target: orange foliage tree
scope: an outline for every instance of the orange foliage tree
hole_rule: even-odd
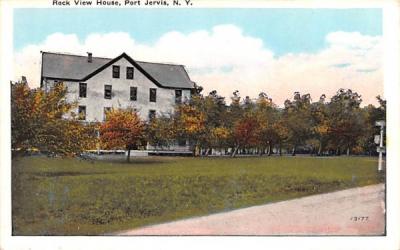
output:
[[[71,119],[64,119],[63,116],[70,114],[77,104],[67,102],[66,97],[67,90],[62,83],[56,85],[50,90],[46,92],[41,89],[30,89],[27,83],[20,82],[11,85],[11,104],[12,114],[11,118],[12,132],[12,148],[14,153],[22,153],[33,150],[37,150],[51,154],[72,156],[78,154],[87,149],[93,149],[96,142],[96,138],[95,134],[96,128],[96,124],[86,124],[71,117]]]
[[[257,135],[257,131],[259,128],[259,124],[256,118],[251,116],[247,116],[249,117],[244,117],[235,123],[233,134],[235,143],[235,148],[232,156],[233,158],[236,154],[238,149],[242,147],[251,146],[253,146],[257,144],[258,140]]]
[[[176,108],[175,120],[177,131],[177,136],[182,137],[189,140],[193,147],[194,155],[198,155],[200,150],[200,141],[204,136],[206,132],[206,116],[204,112],[198,107],[189,103],[185,103],[180,105]]]
[[[140,119],[137,113],[133,110],[128,108],[129,109],[113,109],[109,111],[106,115],[106,121],[100,125],[100,139],[102,148],[109,149],[119,149],[123,148],[127,150],[127,161],[130,162],[130,150],[141,144],[144,135],[144,123]]]

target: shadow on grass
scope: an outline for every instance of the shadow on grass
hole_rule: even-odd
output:
[[[129,162],[125,159],[127,158],[121,159],[99,159],[85,160],[93,164],[111,163],[112,164],[121,164],[127,166],[148,165],[153,165],[170,163],[174,161],[176,161],[176,159],[167,158],[163,159],[157,157],[138,158],[134,158],[132,157]]]
[[[61,171],[59,172],[37,172],[33,174],[34,176],[43,177],[53,177],[70,176],[78,176],[87,175],[91,175],[108,174],[105,172],[92,172],[88,173],[84,172],[77,172],[65,171]]]

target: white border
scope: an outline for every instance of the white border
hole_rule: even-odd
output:
[[[399,49],[399,4],[396,0],[378,1],[353,1],[349,2],[339,1],[245,1],[221,0],[217,1],[201,0],[195,0],[195,8],[211,7],[215,8],[234,7],[283,8],[383,8],[384,65],[384,86],[385,96],[388,102],[387,131],[388,135],[387,178],[387,237],[381,237],[189,237],[99,237],[33,237],[11,236],[11,191],[10,124],[10,93],[9,80],[13,79],[12,66],[12,36],[13,18],[12,14],[14,8],[54,8],[51,4],[51,0],[20,1],[16,0],[1,0],[0,4],[1,46],[0,72],[2,87],[0,91],[0,183],[0,223],[0,249],[100,249],[124,249],[128,248],[143,249],[202,249],[206,248],[249,249],[337,249],[375,249],[379,250],[388,249],[400,249],[400,219],[399,215],[400,207],[400,173],[399,168],[400,136],[399,131],[400,125],[399,118],[400,114],[399,61],[400,54]]]

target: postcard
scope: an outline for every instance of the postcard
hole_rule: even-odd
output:
[[[103,249],[139,247],[144,248],[185,248],[226,247],[235,249],[272,247],[278,249],[399,249],[399,172],[398,168],[399,132],[399,7],[396,1],[305,2],[168,0],[42,0],[38,1],[1,1],[1,74],[3,85],[1,102],[1,180],[2,192],[0,245],[4,249],[65,249],[86,248]]]

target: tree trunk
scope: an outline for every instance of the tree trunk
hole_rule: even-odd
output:
[[[322,143],[320,140],[319,147],[317,155],[320,156],[322,152]]]
[[[282,156],[282,146],[280,142],[279,145],[279,156]]]
[[[200,149],[198,144],[196,143],[194,147],[193,148],[193,155],[194,157],[199,156],[200,152],[199,151]]]
[[[268,147],[268,156],[271,156],[271,150],[272,152],[271,144],[269,144]]]
[[[350,147],[347,147],[347,156],[351,155],[350,154]]]
[[[195,149],[195,156],[200,156],[201,148],[198,144],[196,144]]]
[[[295,156],[296,154],[296,146],[293,146],[292,152],[292,156]]]
[[[239,148],[239,146],[236,146],[231,156],[231,157],[235,157],[237,152]]]
[[[262,156],[264,154],[265,150],[264,146],[263,148],[262,146],[259,150],[259,156]]]
[[[340,147],[337,147],[336,154],[338,157],[340,154]]]
[[[130,163],[130,150],[131,152],[130,148],[128,148],[127,157],[127,162]]]
[[[206,151],[205,155],[206,157],[210,155],[209,154],[211,150],[211,148],[207,148]]]

